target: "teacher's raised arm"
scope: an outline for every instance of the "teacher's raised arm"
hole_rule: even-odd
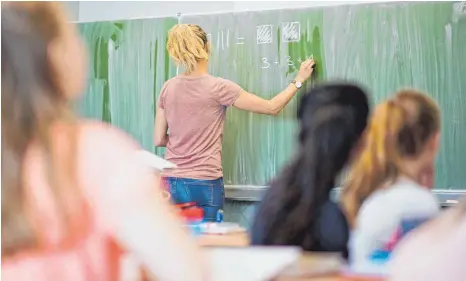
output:
[[[241,90],[240,94],[233,106],[237,108],[257,113],[271,115],[276,115],[283,109],[302,86],[303,84],[312,74],[315,64],[314,60],[310,59],[301,63],[299,72],[297,76],[285,89],[269,100],[266,100],[244,90]]]

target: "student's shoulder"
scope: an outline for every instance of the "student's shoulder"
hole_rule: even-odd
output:
[[[375,219],[383,214],[393,216],[402,215],[406,213],[420,213],[428,215],[434,215],[440,210],[436,198],[429,189],[409,180],[399,179],[394,184],[375,192],[365,200],[362,206],[361,205],[360,215],[367,218],[374,217]]]
[[[433,201],[435,197],[430,190],[426,187],[424,187],[413,181],[403,177],[401,177],[392,184],[380,189],[373,193],[370,197],[373,201],[385,201],[408,202],[412,202],[412,200],[417,200],[421,199]]]
[[[329,200],[323,204],[321,208],[321,211],[322,215],[327,216],[331,216],[336,218],[340,218],[345,216],[344,215],[340,205],[335,202],[331,200]]]
[[[418,203],[431,204],[438,204],[435,196],[430,189],[410,180],[401,178],[389,189],[390,194],[393,198],[393,200],[403,201],[407,204],[411,203],[416,204],[414,203],[420,204]]]

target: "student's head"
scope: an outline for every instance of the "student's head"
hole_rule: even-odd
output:
[[[418,181],[421,173],[425,168],[433,165],[439,144],[440,118],[439,110],[435,102],[424,94],[414,90],[401,90],[393,97],[378,106],[371,119],[364,141],[364,146],[357,160],[351,168],[347,184],[344,191],[343,200],[348,218],[353,222],[362,203],[373,191],[395,180],[401,175],[407,176]]]
[[[314,222],[317,213],[322,204],[329,200],[330,192],[335,186],[336,179],[357,147],[362,134],[366,126],[369,110],[368,99],[365,92],[357,86],[348,84],[329,84],[316,87],[303,97],[298,110],[299,128],[299,146],[296,157],[282,172],[272,184],[268,198],[271,202],[266,204],[262,210],[261,219],[268,217],[265,230],[267,236],[265,240],[266,244],[287,244],[292,240],[303,236]],[[302,238],[303,247],[308,243],[313,243],[313,237]]]
[[[2,2],[1,17],[1,33],[2,103],[1,107],[2,127],[2,254],[36,242],[26,213],[24,183],[24,158],[28,147],[33,143],[44,149],[46,155],[53,150],[49,137],[52,124],[61,121],[73,120],[69,102],[74,97],[83,89],[85,72],[85,52],[74,25],[68,23],[59,4],[55,2]],[[65,168],[67,164],[60,163],[56,165]]]
[[[201,61],[207,61],[209,57],[209,46],[208,37],[205,31],[200,26],[191,24],[179,24],[171,28],[168,35],[167,49],[169,54],[177,65],[184,67],[186,73],[188,74],[196,70],[197,65]]]

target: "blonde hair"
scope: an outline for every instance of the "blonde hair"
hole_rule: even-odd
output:
[[[203,29],[200,26],[191,24],[178,24],[169,30],[168,36],[167,49],[170,56],[175,62],[176,64],[184,67],[187,74],[192,72],[197,68],[197,63],[201,60],[208,60],[209,53],[208,40],[207,35]]]
[[[439,110],[435,102],[427,96],[415,90],[402,90],[392,98],[379,105],[373,114],[366,133],[364,147],[359,157],[350,169],[349,177],[342,195],[342,203],[349,223],[354,226],[354,222],[361,205],[368,196],[388,181],[394,181],[402,172],[401,160],[405,157],[417,157],[424,151],[426,142],[440,129],[440,115]]]

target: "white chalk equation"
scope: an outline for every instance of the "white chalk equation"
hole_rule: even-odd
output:
[[[224,50],[230,47],[230,31],[228,30],[225,31],[223,30],[216,32],[216,37],[214,41],[212,38],[212,34],[210,33],[207,34],[208,42],[211,47],[213,43],[218,49]],[[242,45],[246,42],[244,37],[237,36],[234,41],[234,44],[238,45]]]
[[[304,60],[300,58],[294,60],[289,56],[285,56],[285,57],[281,59],[277,58],[272,60],[266,57],[262,57],[261,60],[261,68],[264,69],[270,68],[272,66],[282,66],[284,65],[288,67],[299,67],[299,66]]]
[[[266,24],[256,26],[255,33],[255,43],[258,45],[267,44],[271,44],[275,42],[287,43],[298,42],[301,40],[301,26],[300,22],[284,22],[277,25]],[[230,30],[226,29],[207,34],[210,44],[221,50],[224,50],[230,47],[230,45],[243,45],[247,44],[246,36],[239,31],[235,32],[230,32]],[[247,40],[252,40],[251,35],[249,35]],[[279,28],[280,32],[276,32]],[[280,34],[280,38],[276,37]]]

